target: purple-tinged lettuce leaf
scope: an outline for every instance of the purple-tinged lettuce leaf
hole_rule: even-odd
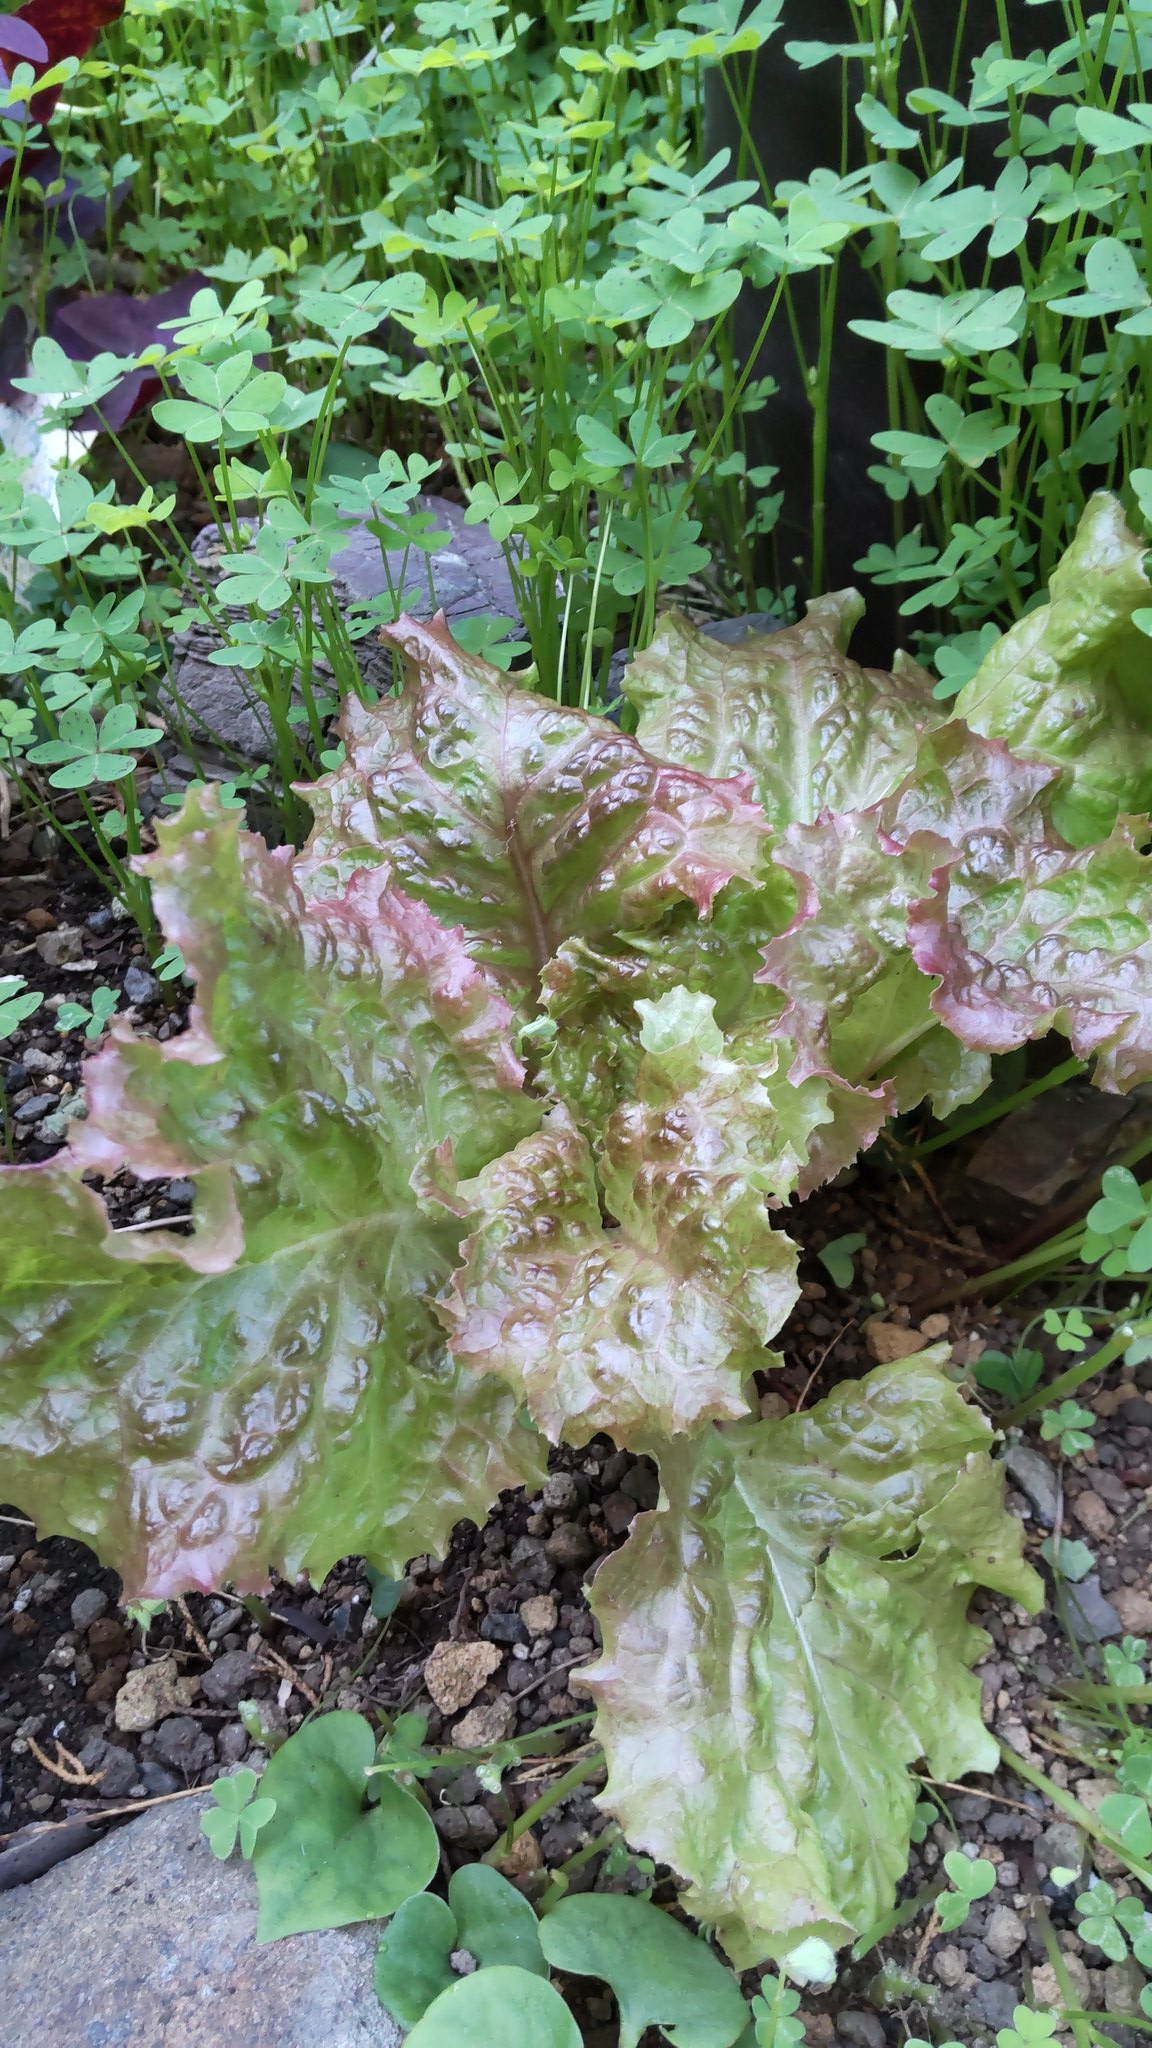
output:
[[[928,676],[909,662],[897,676],[861,667],[845,651],[864,604],[855,591],[845,591],[810,603],[805,620],[779,633],[754,636],[734,647],[722,645],[675,612],[662,618],[653,643],[626,670],[623,691],[640,712],[638,738],[654,755],[713,776],[749,775],[774,831],[814,822],[823,810],[845,811],[865,808],[889,794],[913,763],[919,731],[939,718]]]
[[[421,1547],[442,1545],[460,1516],[482,1520],[496,1492],[537,1469],[532,1434],[518,1425],[510,1392],[453,1367],[433,1304],[455,1267],[464,1226],[436,1197],[458,1167],[473,1174],[534,1127],[541,1110],[522,1090],[507,1006],[454,933],[392,886],[386,870],[358,873],[335,901],[306,907],[285,854],[271,855],[204,797],[160,829],[161,853],[148,865],[167,938],[181,948],[198,988],[189,1032],[163,1045],[114,1024],[114,1041],[85,1071],[91,1116],[74,1143],[75,1164],[0,1172],[0,1491],[23,1502],[42,1526],[88,1540],[138,1595],[266,1581],[270,1566],[322,1575],[341,1554],[362,1551],[393,1572]],[[123,1163],[142,1175],[192,1172],[199,1188],[194,1236],[110,1234],[98,1201],[75,1181],[78,1165],[110,1172]]]
[[[974,1098],[987,1083],[987,1062],[974,1057],[943,1030],[931,1009],[932,983],[913,958],[908,939],[908,913],[928,892],[934,874],[956,851],[936,835],[921,830],[902,848],[884,832],[878,809],[839,816],[825,815],[814,824],[789,827],[773,857],[793,875],[801,894],[792,926],[765,949],[762,977],[789,998],[777,1029],[797,1045],[791,1078],[798,1083],[817,1073],[833,1073],[855,1087],[881,1090],[890,1113],[915,1107],[931,1084],[939,1114]]]
[[[601,1430],[638,1448],[717,1418],[747,1414],[745,1383],[752,1370],[780,1362],[766,1350],[798,1299],[795,1246],[770,1224],[765,1197],[791,1191],[805,1156],[807,1135],[793,1090],[782,1088],[783,1115],[756,1070],[729,1060],[709,998],[677,989],[657,1003],[640,1002],[642,1045],[634,1098],[609,1118],[597,1156],[564,1108],[554,1110],[543,1128],[460,1190],[481,1217],[445,1305],[454,1355],[479,1373],[501,1373],[521,1390],[533,1419],[553,1440],[583,1444]]]
[[[1055,1028],[1067,1035],[1078,1058],[1096,1060],[1094,1080],[1101,1088],[1121,1093],[1152,1077],[1152,856],[1147,851],[1148,821],[1120,820],[1106,843],[1074,851],[1053,842],[1037,845],[990,837],[935,875],[932,893],[912,912],[909,942],[923,971],[942,978],[932,1001],[935,1012],[962,1043],[988,1053],[1008,1051]]]
[[[317,821],[298,869],[311,896],[324,895],[357,864],[388,859],[403,887],[444,919],[464,925],[474,956],[495,972],[513,1001],[521,1002],[565,939],[650,927],[671,904],[686,898],[706,917],[719,891],[733,876],[756,877],[768,829],[744,782],[715,780],[656,760],[605,719],[563,708],[526,690],[493,666],[457,647],[441,614],[429,625],[404,617],[383,636],[402,656],[406,682],[400,695],[369,706],[349,699],[340,724],[348,755],[344,766],[306,792]]]
[[[1000,741],[977,734],[959,719],[923,736],[910,774],[878,809],[883,831],[902,848],[916,835],[928,833],[974,858],[983,844],[999,839],[1051,846],[1056,836],[1048,814],[1060,773],[1055,767],[1017,757]]]
[[[989,1456],[989,1427],[946,1379],[930,1353],[848,1384],[808,1414],[732,1425],[661,1452],[662,1500],[595,1576],[591,1602],[604,1636],[603,1658],[578,1680],[594,1697],[610,1774],[602,1802],[632,1842],[690,1880],[685,1907],[716,1932],[739,1969],[785,1957],[811,1938],[839,1947],[888,1911],[905,1870],[916,1789],[908,1768],[923,1757],[942,1780],[997,1767],[998,1746],[981,1719],[979,1685],[971,1670],[988,1638],[965,1618],[972,1587],[985,1584],[1034,1611],[1041,1603],[1040,1583],[1022,1556],[1022,1528],[1003,1508],[1003,1476]]]
[[[1050,807],[1054,827],[1070,845],[1081,847],[1106,839],[1119,814],[1152,810],[1152,644],[1135,622],[1135,615],[1152,604],[1152,588],[1145,568],[1147,545],[1128,530],[1118,500],[1102,492],[1091,499],[1070,548],[1051,577],[1049,602],[1020,620],[990,652],[955,701],[955,712],[977,732],[1002,739],[1012,750],[1062,770],[1065,778]]]

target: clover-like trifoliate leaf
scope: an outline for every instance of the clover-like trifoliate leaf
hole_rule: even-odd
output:
[[[985,1052],[1005,1052],[1055,1028],[1066,1034],[1080,1059],[1096,1058],[1095,1083],[1119,1093],[1152,1076],[1152,856],[1142,850],[1148,825],[1121,820],[1105,843],[1080,850],[1002,841],[972,851],[937,874],[934,892],[912,912],[909,937],[922,970],[942,977],[932,1007],[958,1039]]]
[[[1035,1609],[1041,1586],[1022,1556],[1022,1529],[1003,1507],[1003,1477],[989,1456],[990,1430],[939,1369],[940,1352],[878,1369],[805,1414],[731,1425],[661,1451],[661,1506],[637,1521],[626,1545],[600,1567],[591,1592],[605,1653],[579,1680],[594,1697],[610,1774],[602,1801],[631,1841],[690,1880],[685,1906],[716,1932],[739,1968],[791,1954],[808,1938],[842,1945],[886,1912],[905,1869],[916,1793],[908,1767],[922,1757],[940,1779],[995,1767],[999,1750],[981,1718],[979,1684],[970,1670],[988,1638],[965,1618],[972,1587],[984,1584]]]
[[[930,1085],[943,1113],[978,1094],[987,1081],[987,1064],[975,1060],[942,1029],[931,1008],[932,983],[913,958],[908,939],[909,910],[929,892],[933,870],[953,856],[948,842],[922,830],[903,848],[883,830],[879,809],[838,815],[825,814],[813,825],[789,827],[773,856],[793,874],[801,890],[800,905],[790,928],[765,949],[762,976],[790,999],[777,1028],[799,1048],[791,1073],[795,1082],[829,1070],[856,1087],[877,1087],[891,1111],[914,1108]]]
[[[482,1520],[496,1492],[536,1468],[531,1433],[516,1424],[511,1394],[452,1366],[432,1303],[456,1264],[463,1226],[434,1196],[452,1177],[452,1153],[472,1173],[534,1126],[541,1112],[522,1090],[507,1005],[455,935],[391,885],[386,870],[359,873],[335,901],[304,906],[287,856],[270,854],[206,799],[191,799],[177,822],[160,827],[161,852],[149,865],[161,920],[198,984],[190,1029],[166,1044],[135,1038],[125,1023],[85,1071],[91,1116],[75,1146],[78,1164],[147,1175],[192,1172],[198,1186],[194,1235],[112,1233],[100,1202],[68,1166],[0,1171],[0,1491],[23,1502],[44,1528],[85,1539],[123,1575],[130,1596],[266,1582],[270,1566],[322,1575],[339,1556],[356,1551],[395,1573],[418,1548],[444,1541],[461,1515]]]
[[[495,972],[513,1002],[525,1000],[541,970],[566,938],[641,928],[654,922],[670,904],[686,898],[704,915],[732,876],[756,877],[768,828],[745,780],[721,781],[654,759],[608,720],[549,702],[455,644],[441,615],[429,625],[404,618],[384,634],[404,659],[405,683],[400,695],[369,706],[349,698],[341,725],[347,756],[343,766],[307,792],[317,822],[297,869],[311,895],[326,893],[357,864],[388,859],[403,887],[447,922],[465,927],[474,956]]]
[[[798,1299],[795,1246],[771,1227],[766,1198],[794,1188],[806,1150],[806,1131],[788,1127],[796,1097],[781,1076],[784,1115],[757,1071],[728,1059],[709,998],[678,990],[654,1004],[641,1003],[643,1056],[637,1069],[635,1098],[612,1113],[596,1156],[564,1107],[553,1110],[544,1127],[460,1190],[481,1216],[444,1307],[456,1359],[481,1373],[498,1372],[522,1389],[532,1418],[552,1439],[583,1443],[602,1429],[635,1446],[719,1418],[747,1414],[744,1382],[755,1367],[777,1362],[765,1349]],[[602,1207],[615,1222],[605,1229]]]
[[[864,606],[857,592],[844,591],[810,603],[805,620],[779,633],[752,636],[736,646],[725,646],[674,612],[663,617],[651,646],[629,664],[622,688],[640,712],[638,738],[656,755],[708,775],[727,776],[748,772],[774,831],[814,822],[823,809],[860,810],[888,795],[912,766],[919,730],[938,719],[930,678],[909,662],[897,676],[861,667],[845,651]]]
[[[975,731],[1003,739],[1011,749],[1064,771],[1064,782],[1052,799],[1052,818],[1057,831],[1073,846],[1082,847],[1106,839],[1119,814],[1152,810],[1152,668],[1148,639],[1134,619],[1152,600],[1152,587],[1145,569],[1146,543],[1128,531],[1119,502],[1104,492],[1091,498],[1073,542],[1051,578],[1049,602],[1021,619],[992,649],[955,701],[955,710]]]

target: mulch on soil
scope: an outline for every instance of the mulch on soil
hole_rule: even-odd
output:
[[[383,1626],[371,1612],[372,1584],[361,1560],[346,1559],[321,1586],[274,1584],[261,1620],[228,1595],[191,1596],[143,1624],[118,1608],[119,1584],[82,1545],[36,1533],[15,1504],[0,1510],[0,1849],[28,1824],[98,1817],[263,1759],[252,1700],[266,1740],[290,1732],[317,1708],[426,1712],[432,1745],[486,1745],[574,1721],[556,1740],[568,1752],[587,1739],[577,1673],[599,1645],[584,1590],[596,1565],[658,1496],[654,1469],[599,1438],[581,1453],[560,1452],[542,1495],[505,1494],[483,1531],[459,1524],[448,1557],[413,1559],[395,1612]],[[1060,2002],[1041,1927],[1046,1912],[1084,2005],[1122,2017],[1135,2010],[1132,1973],[1080,1943],[1072,1904],[1079,1887],[1054,1884],[1051,1871],[1084,1860],[1078,1831],[1009,1771],[969,1789],[938,1788],[939,1813],[916,1848],[902,1896],[911,1899],[938,1878],[942,1856],[957,1844],[996,1865],[996,1887],[955,1934],[934,1931],[926,1908],[803,2008],[811,2048],[873,2048],[942,2026],[971,2041],[1008,2025],[1018,2001]],[[990,1599],[978,1613],[992,1644],[980,1671],[985,1719],[1003,1742],[1092,1807],[1110,1786],[1070,1756],[1052,1705],[1061,1685],[1098,1661],[1095,1635],[1152,1635],[1152,1366],[1081,1393],[1099,1419],[1092,1449],[1070,1463],[1032,1437],[1011,1456],[1009,1498],[1035,1558],[1056,1513],[1095,1553],[1096,1569],[1078,1590],[1036,1619]],[[878,1307],[908,1345],[947,1338],[957,1366],[1011,1342],[1029,1311],[947,1306],[950,1292],[999,1247],[984,1240],[962,1197],[963,1157],[933,1180],[881,1153],[788,1220],[805,1249],[803,1298],[780,1344],[787,1363],[763,1388],[763,1413],[781,1414],[868,1370],[884,1337],[863,1328]],[[169,1036],[184,1014],[152,977],[134,929],[40,828],[20,826],[0,848],[0,973],[23,973],[49,1000],[0,1051],[15,1159],[34,1164],[60,1147],[81,1085],[82,1034],[55,1032],[53,1008],[102,982],[124,991],[138,1027]],[[474,1768],[445,1768],[426,1780],[447,1869],[482,1854],[540,1792],[540,1776],[513,1772],[499,1796],[483,1789]],[[605,1829],[592,1778],[519,1845],[516,1878],[530,1892]],[[117,1224],[185,1217],[193,1194],[188,1183],[140,1185],[125,1175],[105,1191]],[[852,1288],[837,1288],[816,1256],[830,1239],[864,1231]],[[642,1886],[644,1872],[594,1857],[572,1872],[572,1888]],[[614,2044],[610,2002],[591,2000],[584,2016],[590,2048]],[[141,1701],[143,1671],[153,1673],[152,1702]]]

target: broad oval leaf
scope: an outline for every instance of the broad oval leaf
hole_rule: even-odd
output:
[[[915,958],[924,971],[942,977],[932,1007],[959,1040],[986,1053],[1008,1051],[1055,1028],[1067,1035],[1078,1058],[1096,1060],[1094,1081],[1112,1092],[1123,1092],[1152,1076],[1152,855],[1143,850],[1147,823],[1120,821],[1105,844],[1073,852],[1050,841],[1047,846],[1012,841],[1008,834],[950,864],[934,878],[934,890],[911,914],[910,937]]]
[[[539,1468],[530,1432],[516,1424],[511,1394],[453,1368],[432,1303],[455,1266],[462,1229],[434,1194],[453,1179],[452,1147],[473,1171],[533,1127],[541,1111],[522,1091],[506,1005],[454,936],[378,871],[357,875],[337,901],[305,907],[285,856],[271,855],[204,799],[160,830],[162,852],[151,865],[160,917],[198,984],[190,1030],[166,1044],[136,1039],[125,1024],[85,1072],[91,1116],[75,1146],[79,1162],[110,1173],[125,1163],[142,1176],[189,1171],[198,1177],[194,1235],[111,1233],[99,1200],[65,1167],[0,1172],[5,1261],[0,1290],[0,1484],[47,1527],[88,1540],[123,1575],[130,1596],[266,1582],[270,1566],[322,1576],[340,1555],[360,1552],[395,1574],[420,1547],[443,1541],[463,1514],[482,1521],[496,1492]]]
[[[543,1978],[517,1967],[501,1965],[466,1976],[436,1999],[406,2040],[406,2048],[511,2048],[511,2043],[531,2044],[531,2048],[582,2048],[580,2031],[559,1993]]]
[[[548,1971],[540,1941],[538,1919],[530,1903],[507,1878],[485,1863],[461,1865],[449,1880],[448,1899],[456,1920],[457,1946],[470,1953],[481,1968],[507,1964],[547,1977]]]
[[[657,755],[709,775],[749,774],[774,831],[814,822],[823,810],[845,811],[865,808],[889,794],[911,767],[920,730],[937,719],[930,678],[910,662],[896,676],[859,666],[845,651],[864,608],[860,596],[851,589],[812,602],[802,622],[778,633],[754,635],[735,646],[725,646],[674,612],[663,617],[651,646],[632,661],[624,677],[623,692],[640,711],[638,738]]]
[[[603,1429],[632,1445],[747,1412],[744,1384],[753,1368],[777,1362],[765,1350],[798,1299],[795,1246],[770,1224],[766,1196],[791,1191],[804,1164],[806,1129],[793,1138],[761,1074],[728,1058],[709,998],[679,989],[656,1003],[640,1003],[642,1053],[634,1097],[609,1118],[597,1158],[565,1109],[554,1110],[543,1128],[460,1190],[481,1212],[445,1306],[455,1357],[482,1373],[498,1372],[522,1388],[532,1417],[552,1439],[582,1443]],[[602,1202],[616,1227],[604,1229]],[[784,1082],[782,1092],[791,1110],[794,1094]]]
[[[731,2048],[748,2024],[749,2012],[736,1980],[704,1942],[660,1909],[640,1899],[597,1894],[564,1897],[543,1919],[539,1935],[549,1964],[567,1974],[595,1976],[609,1984],[619,2004],[619,2048],[636,2048],[647,2027],[659,2027],[674,2048]]]
[[[402,2027],[412,2028],[441,1993],[451,1989],[457,1980],[449,1959],[457,1946],[456,1917],[447,1903],[434,1894],[423,1892],[407,1899],[397,1910],[381,1936],[375,1958],[374,1983],[381,2005]]]
[[[578,1682],[594,1696],[610,1774],[602,1802],[632,1842],[690,1879],[686,1908],[715,1930],[739,1969],[788,1955],[809,1937],[840,1946],[887,1911],[905,1867],[916,1791],[908,1767],[922,1756],[940,1779],[995,1767],[999,1752],[980,1715],[980,1688],[970,1669],[988,1639],[965,1619],[972,1587],[986,1584],[1032,1609],[1040,1605],[1040,1582],[1022,1559],[1022,1528],[1003,1508],[1003,1477],[989,1456],[990,1431],[927,1353],[844,1387],[814,1410],[778,1421],[734,1424],[661,1454],[662,1505],[638,1520],[626,1545],[601,1565],[591,1599],[604,1636],[604,1656]]]
[[[1064,782],[1051,804],[1054,827],[1072,846],[1083,847],[1106,838],[1120,813],[1152,810],[1152,668],[1148,639],[1134,619],[1152,600],[1145,564],[1147,544],[1128,531],[1119,501],[1104,492],[1091,498],[1072,544],[1051,578],[1049,603],[1029,613],[995,645],[955,701],[956,712],[977,732],[1003,739],[1011,749],[1064,771]]]
[[[257,1939],[267,1942],[295,1933],[333,1928],[389,1915],[432,1880],[439,1862],[439,1839],[425,1808],[390,1777],[377,1778],[378,1803],[366,1807],[367,1770],[375,1760],[376,1739],[369,1721],[353,1712],[335,1711],[305,1724],[271,1757],[261,1780],[261,1793],[275,1801],[275,1812],[259,1832],[253,1857],[259,1900]]]
[[[566,938],[642,928],[685,897],[704,915],[727,880],[757,874],[768,829],[746,781],[715,779],[660,762],[607,720],[549,702],[456,645],[441,614],[430,625],[403,618],[383,636],[402,656],[406,678],[400,695],[369,706],[350,698],[340,723],[347,757],[342,767],[306,792],[317,821],[297,870],[311,896],[332,892],[357,864],[388,859],[403,887],[451,924],[462,923],[475,956],[496,973],[514,1002],[522,1002],[546,963]]]

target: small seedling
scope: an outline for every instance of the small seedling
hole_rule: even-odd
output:
[[[1122,1963],[1128,1958],[1130,1944],[1135,1959],[1146,1967],[1152,1966],[1152,1933],[1142,1901],[1138,1898],[1118,1895],[1112,1885],[1094,1878],[1087,1889],[1077,1897],[1076,1906],[1080,1919],[1078,1931],[1083,1941],[1099,1949],[1111,1962]]]
[[[1145,1640],[1126,1635],[1120,1645],[1110,1644],[1105,1645],[1102,1653],[1105,1672],[1109,1681],[1116,1686],[1140,1686],[1145,1681],[1144,1666],[1148,1646]]]
[[[845,1291],[852,1287],[856,1277],[855,1256],[867,1243],[866,1233],[855,1232],[846,1234],[829,1242],[818,1254],[819,1260],[836,1286]]]
[[[61,1004],[57,1013],[56,1028],[63,1034],[83,1027],[86,1040],[95,1041],[100,1037],[118,1006],[119,992],[102,984],[93,990],[89,1007],[79,1002],[66,1001]]]
[[[1034,1391],[1042,1376],[1045,1362],[1042,1353],[1029,1348],[1019,1347],[1011,1354],[995,1350],[986,1351],[973,1367],[973,1376],[981,1389],[998,1395],[1011,1405],[1022,1402]]]
[[[0,1040],[10,1037],[24,1020],[39,1009],[44,999],[41,992],[28,989],[24,976],[11,976],[0,976]]]
[[[146,1598],[126,1603],[125,1610],[131,1624],[140,1627],[142,1637],[146,1640],[152,1624],[156,1620],[167,1611],[167,1603],[166,1599]]]
[[[180,949],[174,945],[168,945],[152,960],[152,970],[161,982],[174,981],[186,975],[186,965]]]
[[[1062,1456],[1073,1457],[1090,1448],[1096,1419],[1092,1411],[1073,1400],[1065,1400],[1056,1407],[1044,1412],[1041,1422],[1041,1438],[1046,1441],[1057,1441]]]
[[[202,1814],[200,1825],[214,1856],[225,1861],[232,1853],[238,1840],[242,1856],[249,1860],[253,1854],[260,1830],[271,1820],[276,1810],[276,1800],[267,1797],[253,1798],[259,1780],[251,1769],[242,1768],[230,1776],[217,1780],[211,1789],[217,1804]]]
[[[984,1858],[969,1859],[961,1850],[947,1852],[944,1858],[944,1867],[954,1889],[943,1893],[938,1899],[936,1908],[942,1929],[948,1932],[955,1931],[964,1925],[973,1905],[992,1891],[996,1881],[996,1867]]]
[[[1066,1310],[1050,1309],[1045,1311],[1042,1320],[1043,1331],[1054,1338],[1056,1350],[1079,1355],[1092,1337],[1092,1329],[1081,1309],[1074,1307]]]

